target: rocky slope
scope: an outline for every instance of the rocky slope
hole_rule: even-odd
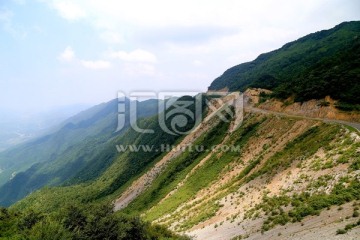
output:
[[[252,111],[247,107],[243,124],[234,132],[229,131],[231,124],[226,124],[220,121],[213,121],[211,127],[223,129],[217,132],[218,140],[209,143],[212,147],[200,153],[187,151],[172,157],[155,175],[151,169],[122,194],[116,203],[123,212],[138,212],[146,219],[166,226],[175,231],[188,234],[196,239],[239,239],[243,238],[256,239],[317,239],[322,236],[331,239],[354,239],[360,232],[358,212],[360,188],[360,136],[357,130],[346,125],[325,122],[321,120],[301,117],[302,112],[291,111],[299,114],[298,118],[274,113]],[[196,137],[188,136],[187,144],[204,144],[208,131],[199,131]],[[248,100],[254,104],[257,97],[253,90],[247,92]],[[348,224],[345,235],[337,235],[337,230],[345,228]],[[146,182],[146,187],[137,188],[138,181]],[[130,200],[126,196],[130,192],[138,192]],[[151,174],[151,181],[144,181]],[[319,113],[327,111],[320,108]],[[264,108],[269,105],[259,105]],[[323,117],[309,114],[309,116]]]

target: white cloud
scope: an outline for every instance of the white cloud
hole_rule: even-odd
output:
[[[69,46],[58,56],[60,57],[58,57],[60,61],[67,62],[72,62],[75,58],[75,54],[71,47]]]
[[[91,60],[87,60],[77,59],[73,50],[69,45],[59,56],[58,59],[63,62],[66,62],[75,64],[79,64],[84,67],[90,69],[96,70],[107,69],[111,67],[111,62],[103,60],[97,60],[93,61]]]
[[[101,60],[93,61],[81,60],[81,64],[86,68],[90,69],[97,70],[107,69],[111,67],[111,63],[108,61]]]
[[[152,63],[156,63],[157,61],[157,57],[152,53],[151,52],[140,49],[137,49],[131,52],[119,51],[113,51],[109,53],[108,54],[108,55],[110,58],[119,59],[126,62],[135,62]]]
[[[271,23],[278,22],[284,22],[284,17],[290,17],[295,14],[299,16],[308,14],[308,10],[326,4],[327,0],[300,0],[296,1],[278,0],[274,1],[262,0],[243,1],[235,0],[214,0],[212,1],[200,0],[195,1],[191,0],[175,1],[161,0],[154,0],[150,1],[138,0],[127,1],[123,0],[109,0],[105,1],[101,0],[50,0],[60,12],[63,17],[68,18],[80,16],[81,17],[88,16],[93,23],[99,23],[104,27],[108,26],[112,27],[126,22],[138,26],[154,26],[158,27],[175,25],[182,26],[206,25],[209,26],[244,26],[248,24],[258,23],[262,23],[266,20]]]
[[[105,69],[113,64],[114,79],[125,73],[126,77],[140,75],[155,76],[151,86],[155,89],[178,86],[182,88],[181,81],[185,79],[192,83],[189,87],[201,86],[205,89],[210,82],[231,66],[252,60],[261,53],[273,50],[280,47],[287,42],[294,40],[309,33],[323,29],[330,28],[343,21],[359,19],[358,0],[296,0],[292,1],[284,0],[254,0],[250,1],[228,0],[214,0],[210,1],[198,0],[169,1],[165,0],[134,0],[130,1],[120,0],[38,0],[53,7],[57,6],[57,10],[63,18],[73,20],[80,19],[81,23],[73,23],[74,29],[86,26],[86,33],[95,34],[95,38],[88,44],[84,41],[83,49],[87,50],[89,55],[99,54],[106,49],[113,49],[98,58],[78,58],[74,60],[73,64],[91,69]],[[206,76],[200,79],[191,73],[201,74],[204,70]],[[159,73],[164,74],[165,81],[159,81]],[[132,81],[129,86],[135,85],[137,81]],[[122,44],[120,48],[114,44]]]
[[[80,19],[86,16],[86,14],[83,7],[78,5],[73,2],[67,1],[54,1],[53,4],[53,8],[55,8],[57,10],[61,17],[62,17],[68,20],[75,20]]]
[[[65,19],[81,19],[93,27],[99,38],[108,44],[121,44],[128,48],[139,49],[132,52],[124,51],[112,52],[107,56],[127,62],[140,62],[153,63],[157,62],[157,56],[162,55],[162,63],[168,58],[188,54],[194,59],[202,59],[202,54],[212,54],[214,58],[222,56],[225,60],[231,56],[241,55],[245,51],[252,51],[256,54],[263,50],[268,51],[278,47],[305,34],[319,30],[332,27],[344,20],[354,18],[355,10],[356,0],[334,0],[330,3],[325,0],[297,0],[293,1],[281,0],[256,0],[250,1],[228,0],[215,0],[211,1],[199,0],[195,1],[191,0],[176,1],[156,0],[151,1],[137,0],[128,1],[122,0],[48,0],[49,4],[58,6],[58,10]],[[141,50],[146,49],[152,52]]]
[[[107,31],[100,34],[100,38],[107,43],[111,44],[115,44],[124,43],[124,39],[122,35],[118,33],[109,31]]]
[[[145,76],[155,76],[157,73],[155,68],[153,65],[144,63],[128,63],[124,65],[123,69],[126,74],[132,77]]]
[[[120,60],[125,63],[121,65],[124,73],[128,76],[132,77],[147,76],[156,76],[159,74],[156,69],[154,65],[157,61],[157,57],[152,53],[148,51],[141,49],[137,49],[129,52],[123,51],[111,51],[105,54],[106,56],[112,59],[116,59]]]

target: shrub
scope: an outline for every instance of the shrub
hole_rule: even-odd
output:
[[[341,234],[345,234],[347,231],[343,229],[338,229],[336,232],[337,235]]]
[[[319,105],[319,106],[323,107],[326,107],[330,105],[330,103],[324,100],[320,102]]]
[[[359,212],[358,211],[354,211],[352,216],[354,217],[358,217],[359,216]]]

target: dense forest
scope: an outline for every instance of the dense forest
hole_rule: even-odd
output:
[[[69,204],[65,204],[64,206],[51,214],[47,214],[31,210],[21,211],[13,210],[9,210],[5,208],[0,208],[0,239],[21,239],[36,240],[40,239],[45,240],[63,240],[67,239],[78,240],[98,240],[102,239],[115,240],[143,240],[172,239],[185,240],[189,238],[174,234],[165,228],[160,226],[154,225],[144,222],[137,217],[131,217],[121,214],[114,213],[110,204],[93,204],[85,206]]]
[[[281,48],[268,53],[262,54],[253,61],[241,64],[233,67],[224,72],[225,73],[213,81],[208,90],[219,90],[227,87],[231,91],[243,91],[249,87],[263,88],[273,90],[273,96],[280,98],[287,98],[291,96],[295,96],[295,101],[304,101],[312,99],[320,99],[328,95],[337,100],[340,100],[339,107],[349,111],[349,105],[360,104],[360,22],[355,22],[347,22],[340,24],[329,30],[325,30],[308,35],[297,40],[286,44]]]

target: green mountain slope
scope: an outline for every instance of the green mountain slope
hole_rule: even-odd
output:
[[[78,205],[65,205],[56,213],[49,214],[32,211],[17,211],[4,209],[0,208],[0,239],[4,239],[59,240],[69,239],[74,240],[87,239],[91,240],[102,239],[131,240],[152,240],[156,239],[179,240],[189,240],[190,238],[178,235],[171,232],[162,226],[156,225],[155,226],[141,220],[137,217],[130,217],[123,215],[114,214],[110,205],[98,205],[92,204],[90,208]]]
[[[140,127],[154,129],[154,134],[143,134],[130,129],[119,135],[105,134],[95,138],[90,136],[84,139],[75,151],[70,145],[59,158],[78,160],[64,162],[70,164],[68,169],[61,160],[42,165],[36,165],[14,179],[0,189],[0,199],[9,204],[9,199],[15,199],[17,191],[23,192],[21,184],[24,178],[27,183],[37,176],[35,183],[43,181],[41,174],[55,169],[63,173],[51,173],[47,186],[33,192],[9,208],[18,217],[0,217],[0,226],[22,221],[26,212],[40,212],[48,223],[35,218],[34,222],[41,226],[32,225],[27,229],[30,233],[46,229],[63,230],[67,234],[77,233],[70,227],[75,222],[79,228],[78,233],[86,237],[90,236],[84,229],[110,226],[114,222],[137,227],[139,222],[132,221],[139,215],[144,220],[161,225],[179,233],[186,233],[198,239],[305,239],[334,239],[337,233],[345,233],[352,239],[359,235],[360,177],[360,136],[358,130],[341,124],[300,115],[294,116],[256,109],[252,106],[244,111],[244,120],[239,128],[232,131],[236,121],[224,122],[219,116],[202,124],[187,136],[176,136],[163,131],[156,116],[144,118],[139,123]],[[344,102],[355,104],[359,103],[359,56],[359,22],[342,23],[331,30],[315,33],[288,44],[278,50],[259,56],[255,61],[239,65],[228,70],[211,84],[210,90],[218,90],[227,87],[232,91],[245,89],[251,86],[272,89],[275,96],[282,98],[293,96],[300,101],[329,95]],[[141,146],[148,145],[160,150],[162,145],[187,146],[198,146],[200,150],[188,148],[174,152],[149,151],[145,150],[116,152],[116,144]],[[108,209],[108,214],[96,216],[100,205],[111,206],[120,211],[114,213]],[[194,121],[183,121],[179,125],[184,131],[193,128]],[[62,128],[74,128],[87,122],[80,121],[75,124],[65,124]],[[75,214],[69,214],[64,207],[65,203],[71,207]],[[177,101],[193,101],[192,97],[186,96]],[[12,229],[8,236],[24,233]],[[171,112],[176,106],[176,101],[164,114]],[[164,123],[168,126],[173,124],[170,118]],[[204,108],[204,116],[213,110]],[[226,105],[216,102],[219,109]],[[209,98],[200,103],[204,107]],[[66,154],[77,155],[73,159]],[[54,186],[57,180],[62,186]],[[11,183],[18,188],[14,192]],[[72,219],[70,226],[65,223]],[[126,219],[118,220],[126,214]],[[152,239],[162,239],[163,235]],[[170,240],[178,236],[168,236]],[[68,235],[63,239],[72,239]]]
[[[290,117],[248,112],[241,127],[232,133],[228,131],[231,124],[216,120],[208,130],[191,143],[195,146],[204,146],[203,151],[186,150],[169,162],[140,195],[119,213],[132,216],[141,215],[145,220],[158,223],[181,233],[186,232],[203,240],[215,235],[219,239],[229,239],[238,235],[247,236],[256,235],[262,231],[266,239],[273,229],[282,224],[289,228],[299,221],[307,222],[324,212],[324,216],[319,216],[320,222],[328,218],[327,210],[333,206],[360,201],[359,170],[359,158],[360,136],[356,130],[347,127],[299,117]],[[132,187],[135,180],[148,173],[165,154],[154,152],[127,152],[119,155],[110,167],[95,181],[63,187],[42,188],[11,207],[21,211],[28,209],[50,213],[62,207],[64,202],[72,205],[96,203],[110,204],[127,189]],[[181,139],[165,133],[157,128],[156,134],[148,137],[130,130],[117,140],[120,142],[142,144],[178,144]],[[155,118],[142,122],[143,126],[156,128]],[[337,214],[344,217],[349,213],[339,210]],[[331,224],[341,227],[335,218]],[[235,151],[227,150],[230,146],[234,147]],[[331,230],[332,237],[336,235],[335,230]],[[312,230],[304,227],[303,232]],[[351,222],[358,221],[357,216]],[[296,232],[288,232],[289,236]]]
[[[73,117],[60,126],[59,129],[51,134],[46,135],[37,139],[8,150],[0,154],[0,164],[2,171],[0,175],[0,185],[4,184],[10,177],[13,173],[17,173],[27,169],[35,163],[54,160],[63,153],[70,147],[88,137],[101,133],[101,131],[109,125],[115,123],[105,122],[102,125],[99,121],[106,118],[110,114],[115,114],[116,105],[116,101],[113,101],[107,104],[101,104],[79,114]],[[91,123],[85,126],[86,122]],[[80,126],[79,122],[83,122]],[[99,112],[98,116],[95,115]]]
[[[359,171],[359,154],[360,138],[357,132],[338,125],[327,124],[317,121],[260,114],[248,113],[243,124],[237,131],[230,134],[223,130],[216,132],[218,140],[210,143],[220,146],[237,146],[240,152],[220,151],[208,152],[192,157],[193,153],[185,153],[172,161],[163,172],[152,183],[149,187],[122,211],[131,214],[135,213],[140,214],[147,220],[156,222],[180,232],[187,231],[191,235],[198,235],[200,240],[215,236],[219,239],[229,239],[237,235],[243,236],[260,233],[267,234],[266,232],[279,225],[291,224],[292,222],[307,221],[307,216],[316,216],[332,206],[360,200]],[[201,143],[211,140],[206,137]],[[189,159],[193,160],[190,164],[186,164]],[[220,130],[225,125],[219,124]],[[325,214],[321,219],[329,217]],[[332,236],[336,234],[333,229]],[[357,216],[352,222],[357,221]],[[342,215],[347,213],[337,213]]]
[[[121,131],[115,132],[117,125],[117,99],[107,103],[96,106],[73,117],[68,120],[62,125],[58,131],[5,152],[0,155],[0,164],[4,170],[1,174],[4,181],[12,171],[20,171],[0,188],[0,204],[6,206],[22,198],[28,194],[46,185],[57,185],[67,182],[79,182],[89,180],[95,178],[111,164],[116,155],[113,150],[112,140],[123,133],[129,126],[129,101],[126,102],[127,113],[125,126]],[[158,100],[148,100],[138,104],[139,118],[156,114],[158,105]],[[23,171],[28,166],[32,166]]]
[[[115,158],[111,165],[97,178],[90,181],[83,182],[60,187],[47,187],[40,190],[36,191],[24,199],[15,204],[16,208],[25,209],[29,207],[46,212],[50,212],[55,210],[61,206],[65,202],[71,203],[102,202],[110,202],[137,176],[141,174],[149,168],[165,154],[160,151],[127,151],[120,153],[117,152],[115,145],[119,144],[124,145],[146,145],[153,146],[154,149],[161,149],[161,145],[174,145],[181,137],[181,135],[173,135],[163,131],[158,121],[158,116],[153,116],[140,121],[139,125],[140,127],[154,130],[154,134],[144,134],[137,132],[131,128],[127,130],[124,134],[112,139],[107,146],[111,146],[110,151],[115,154]],[[179,128],[182,131],[187,131],[194,127],[195,122],[190,118],[186,125]],[[187,100],[192,100],[192,97],[182,97],[178,101]],[[165,122],[167,126],[171,126],[171,119],[167,119]],[[194,111],[195,104],[190,107],[190,111]],[[174,108],[170,107],[165,112],[171,111]],[[107,159],[98,159],[99,163]]]
[[[356,22],[347,22],[340,24],[329,30],[325,30],[308,35],[297,40],[286,44],[281,48],[268,53],[261,54],[253,61],[240,64],[229,69],[211,83],[209,90],[219,90],[227,87],[230,91],[243,91],[248,87],[252,87],[263,88],[273,90],[276,97],[283,98],[294,96],[296,101],[304,101],[312,99],[319,99],[329,95],[333,98],[347,103],[360,104],[360,21]]]

